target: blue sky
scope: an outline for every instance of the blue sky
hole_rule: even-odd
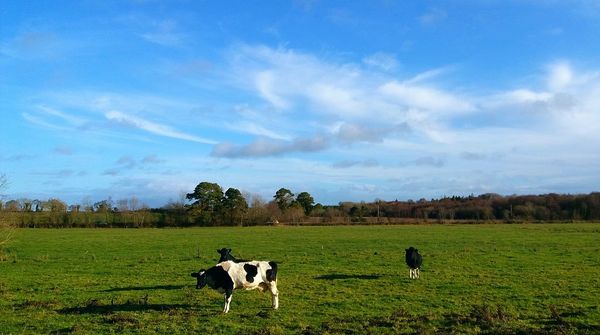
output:
[[[0,170],[10,181],[3,198],[59,198],[71,203],[137,197],[150,206],[160,206],[190,191],[201,181],[215,182],[269,200],[280,187],[310,192],[318,203],[333,204],[343,201],[402,200],[493,192],[502,194],[583,193],[600,190],[600,3],[594,1],[497,1],[493,0],[419,1],[85,1],[5,1],[0,4]]]

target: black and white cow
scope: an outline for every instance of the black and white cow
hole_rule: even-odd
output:
[[[406,263],[409,268],[409,277],[412,279],[416,279],[420,277],[420,268],[422,264],[422,257],[419,253],[417,249],[411,247],[405,250],[405,257]]]
[[[196,288],[201,289],[207,285],[212,288],[224,293],[224,307],[223,312],[226,313],[229,311],[233,290],[238,289],[245,289],[247,290],[258,289],[262,292],[270,289],[272,297],[272,308],[278,309],[279,305],[278,302],[277,275],[277,266],[276,262],[256,261],[240,262],[224,261],[206,270],[201,270],[190,275],[197,278],[197,283]]]

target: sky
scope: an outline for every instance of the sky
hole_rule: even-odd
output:
[[[600,2],[589,0],[322,1],[316,0],[274,1],[85,0],[81,1],[1,1],[0,6],[0,171],[10,183],[1,193],[4,200],[22,198],[38,199],[59,198],[70,204],[134,197],[155,208],[180,199],[203,180],[268,200],[283,186],[295,193],[309,192],[318,203],[333,204],[344,201],[402,200],[488,193],[511,194],[586,193],[600,190]]]

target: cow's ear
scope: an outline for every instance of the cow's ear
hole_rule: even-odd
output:
[[[232,249],[227,249],[229,253],[230,253]]]
[[[191,274],[192,277],[196,277],[197,278],[199,274],[200,273],[194,273],[196,272],[192,273]]]
[[[405,249],[406,252],[410,251],[408,250],[410,249]]]
[[[219,249],[217,249],[217,253],[221,253],[221,250]]]

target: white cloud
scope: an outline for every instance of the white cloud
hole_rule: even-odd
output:
[[[383,73],[373,68],[376,60],[381,60],[385,57],[364,60],[358,64],[321,59],[310,54],[306,54],[283,48],[272,49],[262,46],[239,45],[231,50],[231,59],[232,76],[240,87],[252,91],[277,110],[284,110],[287,118],[285,129],[297,129],[297,122],[311,122],[325,129],[330,129],[337,123],[360,124],[364,134],[379,131],[386,128],[390,125],[407,123],[413,130],[439,139],[439,119],[460,115],[475,109],[470,99],[443,88],[435,88],[428,82],[448,72],[451,67],[443,67],[427,71],[402,81],[389,74]],[[386,132],[385,136],[398,136],[398,132]],[[295,137],[307,135],[295,133]]]
[[[50,129],[61,131],[69,130],[69,128],[67,127],[59,126],[49,122],[35,115],[33,115],[29,113],[21,113],[22,117],[27,121],[35,125]]]
[[[392,71],[398,68],[398,62],[396,58],[393,54],[384,53],[379,51],[378,53],[373,54],[362,59],[363,63],[370,67],[388,72]]]
[[[567,88],[573,81],[573,77],[574,75],[570,65],[566,62],[562,61],[551,65],[549,71],[548,82],[548,86],[550,90],[555,92],[563,90]]]
[[[281,134],[275,131],[270,130],[261,125],[251,121],[237,121],[235,122],[227,122],[226,127],[230,129],[258,136],[265,137],[282,140],[289,140],[292,138],[288,135]]]
[[[105,117],[109,120],[114,122],[141,129],[157,135],[174,138],[206,144],[215,144],[218,142],[178,131],[170,127],[153,122],[137,117],[128,115],[118,111],[111,111],[106,113],[105,112]]]
[[[568,61],[559,61],[546,66],[546,71],[541,78],[541,83],[546,89],[523,87],[487,97],[483,96],[477,99],[480,101],[479,107],[484,112],[494,116],[491,120],[499,121],[506,120],[505,125],[510,125],[509,121],[514,123],[512,127],[525,127],[532,133],[536,132],[550,134],[568,139],[574,136],[585,136],[587,141],[600,141],[600,73],[596,71],[587,71],[575,70]]]
[[[453,69],[453,66],[445,66],[447,67],[443,67],[425,71],[414,76],[414,77],[404,81],[405,84],[409,84],[411,85],[416,84],[430,80],[440,76],[449,72]]]
[[[410,108],[422,109],[439,113],[472,111],[474,108],[471,103],[466,100],[447,92],[424,86],[411,85],[395,81],[391,81],[384,84],[380,87],[380,91],[401,105]]]
[[[38,105],[37,108],[42,112],[47,115],[53,116],[61,119],[73,126],[81,126],[88,122],[88,120],[83,118],[68,114],[59,110],[42,105]]]
[[[270,71],[262,71],[256,74],[255,81],[256,86],[261,96],[272,104],[279,109],[284,109],[288,108],[290,104],[284,99],[275,92],[276,90],[275,85],[280,84],[273,81],[275,81],[273,73]]]
[[[333,84],[317,83],[308,88],[306,92],[306,97],[310,99],[310,101],[320,107],[323,112],[335,114],[358,116],[364,115],[369,109],[364,99],[361,99],[361,92],[356,91],[354,92],[348,88]]]

